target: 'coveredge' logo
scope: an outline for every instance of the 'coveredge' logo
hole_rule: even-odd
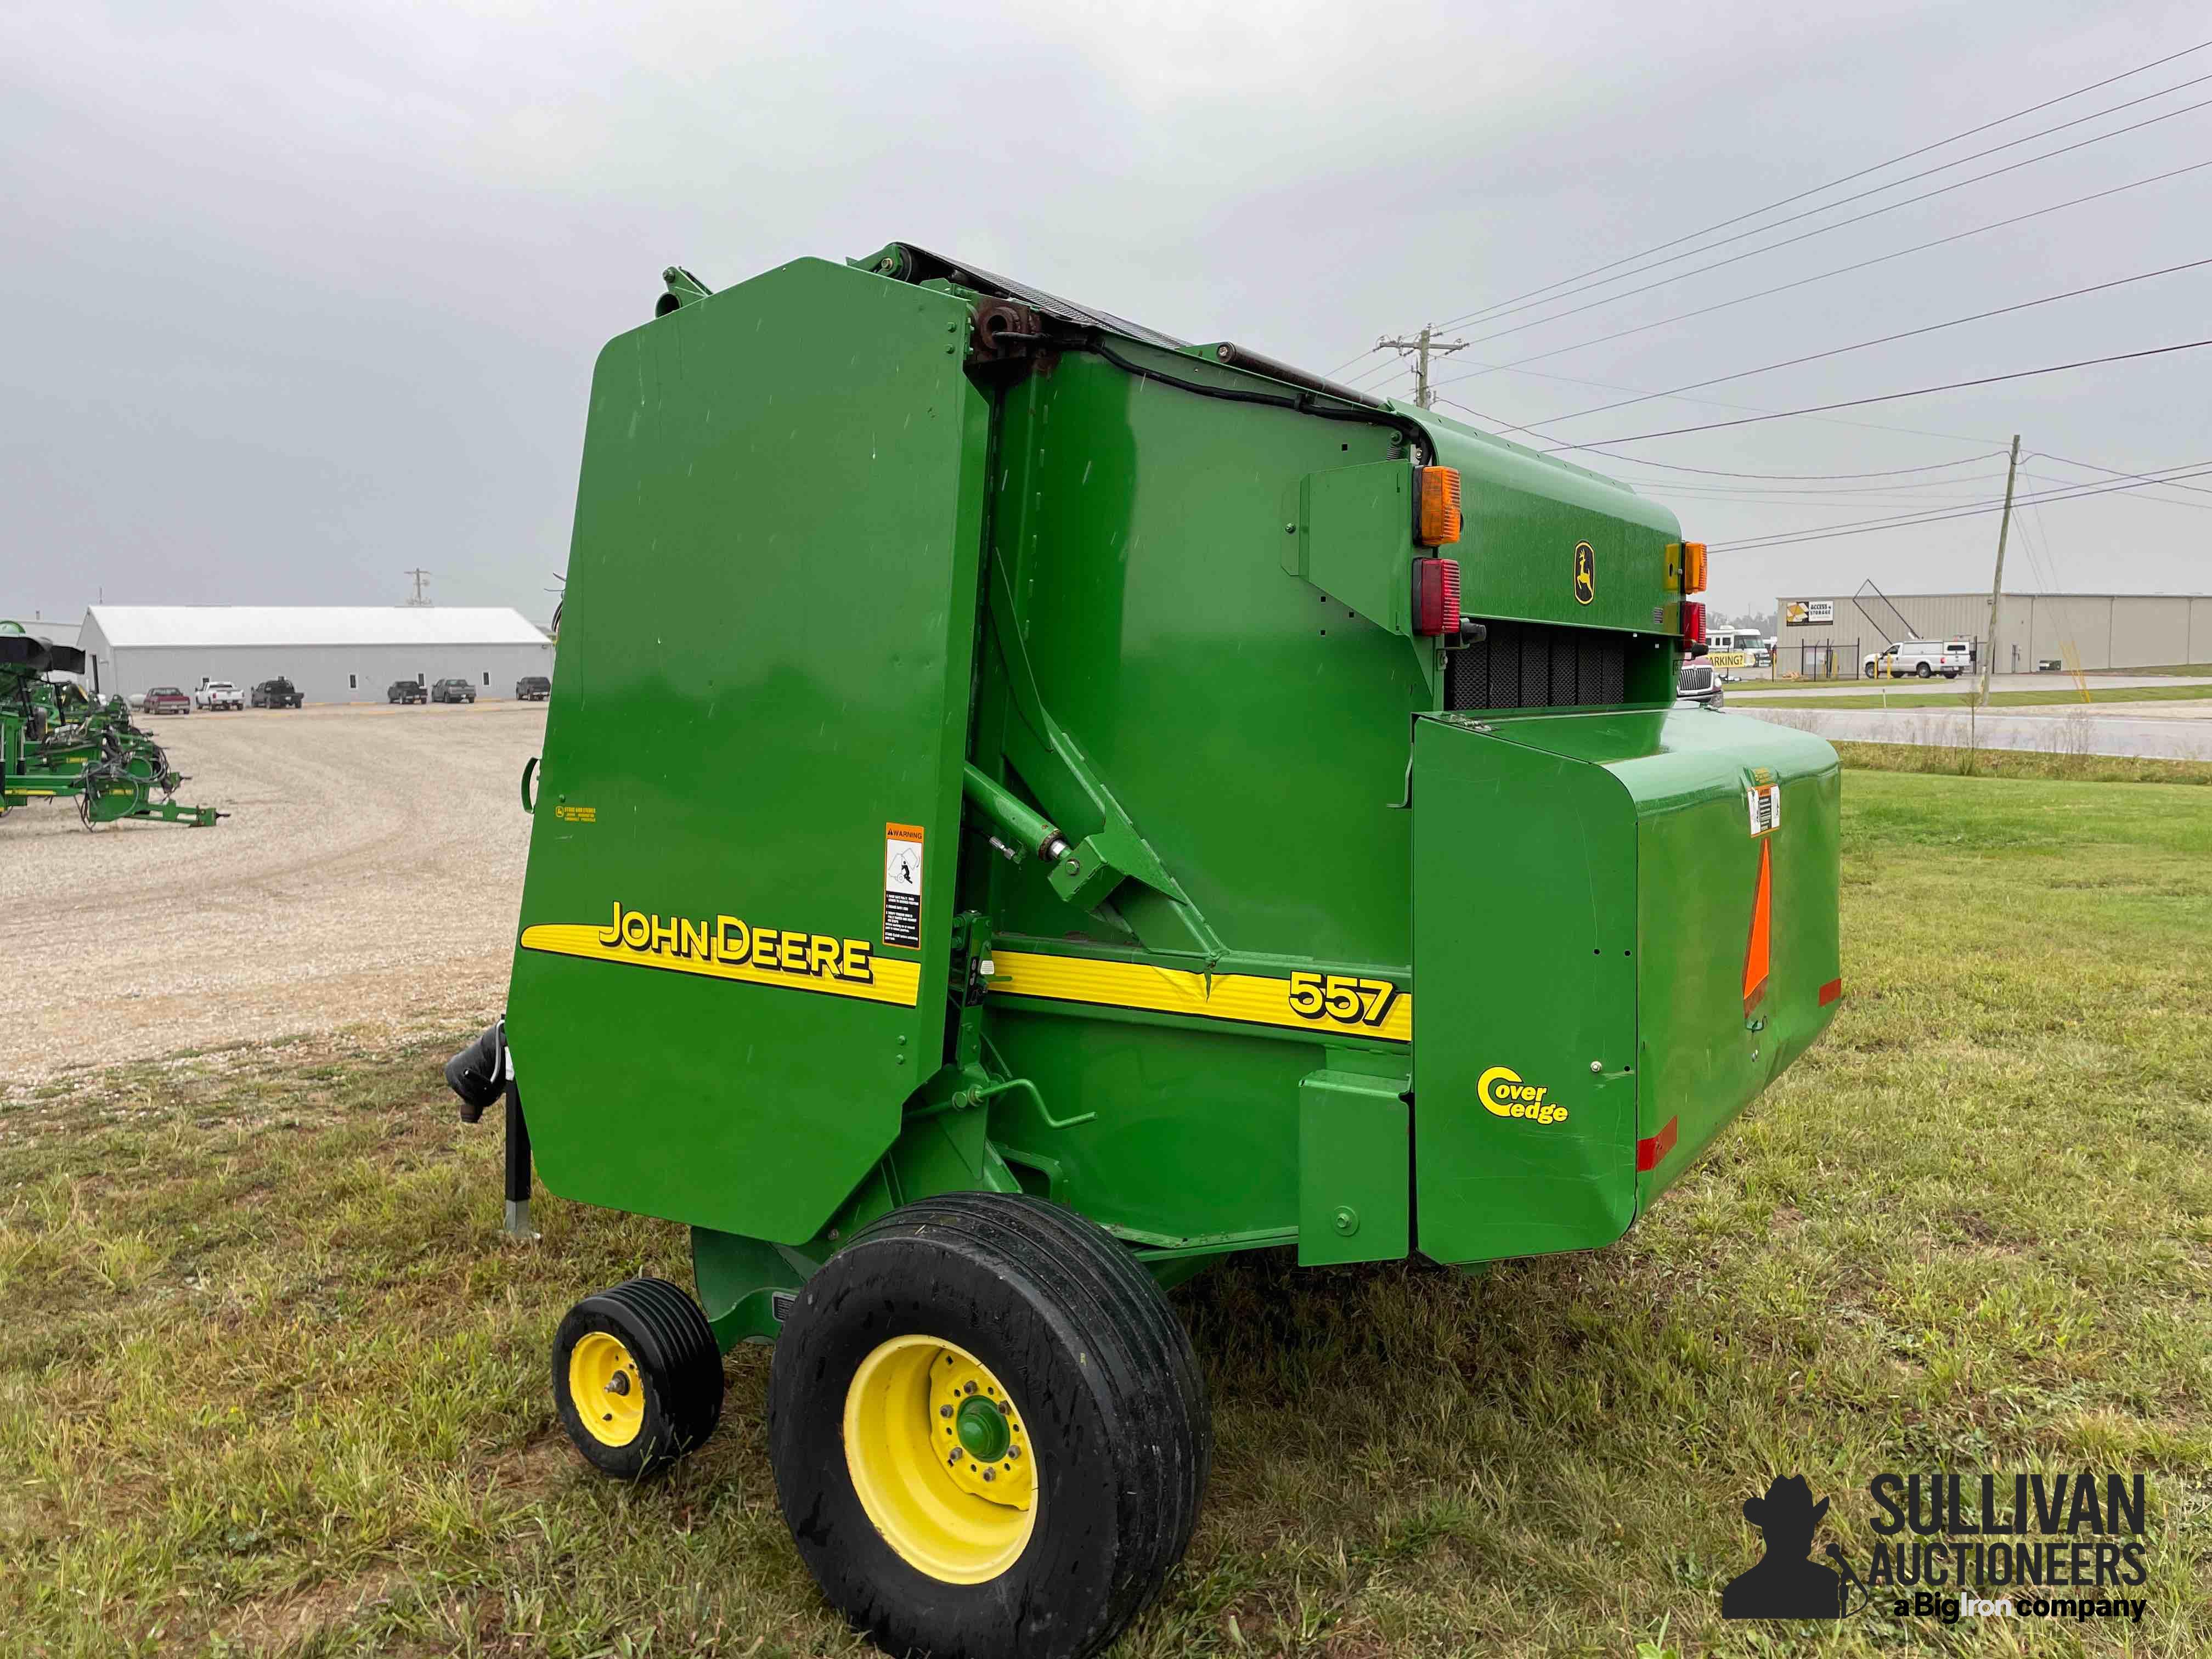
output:
[[[659,915],[628,908],[617,900],[608,926],[540,924],[525,929],[520,944],[528,950],[914,1006],[918,999],[919,963],[876,957],[868,940],[759,926],[725,913],[706,919]]]
[[[1492,1114],[1504,1117],[1525,1119],[1546,1125],[1565,1121],[1569,1115],[1567,1108],[1545,1099],[1549,1086],[1526,1084],[1516,1072],[1503,1066],[1492,1067],[1480,1076],[1477,1092],[1483,1106]]]

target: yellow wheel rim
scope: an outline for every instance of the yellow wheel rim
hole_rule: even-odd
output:
[[[623,1343],[611,1334],[595,1331],[586,1334],[572,1349],[568,1368],[568,1384],[572,1402],[586,1432],[611,1447],[626,1446],[637,1438],[643,1426],[645,1400],[638,1364]]]
[[[963,1348],[929,1336],[910,1335],[883,1342],[863,1360],[848,1387],[842,1431],[848,1473],[868,1518],[894,1550],[916,1569],[943,1583],[978,1583],[994,1578],[1018,1560],[1035,1528],[1038,1481],[1027,1424],[1007,1390],[988,1368]]]

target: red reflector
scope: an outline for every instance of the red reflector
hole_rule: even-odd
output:
[[[1461,623],[1459,565],[1455,559],[1431,557],[1413,561],[1413,617],[1415,635],[1433,636],[1459,632]]]
[[[1669,1118],[1655,1136],[1641,1139],[1636,1144],[1636,1169],[1640,1173],[1653,1170],[1674,1147],[1678,1136],[1678,1119]]]
[[[1818,994],[1819,1006],[1825,1007],[1840,999],[1843,992],[1842,981],[1839,977],[1828,981],[1820,988]]]
[[[1686,643],[1694,646],[1703,646],[1706,641],[1706,606],[1703,601],[1684,600],[1680,607],[1682,636]]]

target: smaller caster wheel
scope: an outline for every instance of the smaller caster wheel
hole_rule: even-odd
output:
[[[632,1480],[663,1469],[704,1442],[718,1423],[725,1392],[720,1353],[703,1314],[690,1297],[673,1284],[653,1279],[635,1279],[581,1300],[562,1319],[550,1354],[552,1382],[557,1413],[568,1437],[586,1459],[605,1474]]]

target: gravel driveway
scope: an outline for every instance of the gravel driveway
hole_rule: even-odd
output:
[[[0,986],[0,1090],[80,1068],[271,1038],[356,1029],[368,1040],[495,1016],[502,1005],[530,831],[517,790],[524,763],[542,747],[546,705],[498,702],[471,705],[329,707],[138,719],[190,777],[177,797],[236,814],[210,829],[127,822],[86,831],[70,802],[20,809],[0,819],[0,910],[11,922],[13,971]]]

